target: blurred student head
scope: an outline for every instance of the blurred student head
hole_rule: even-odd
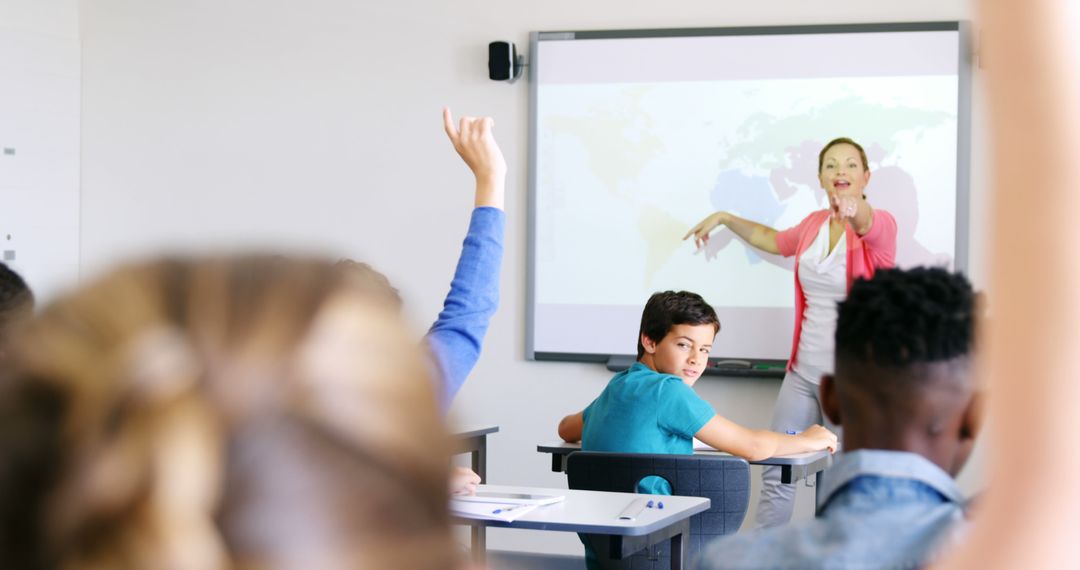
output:
[[[446,507],[447,446],[432,384],[426,376],[417,338],[404,328],[396,307],[387,307],[388,290],[328,262],[262,256],[163,260],[122,268],[43,309],[12,346],[11,370],[0,382],[0,542],[0,559],[12,568],[454,568],[457,564]]]
[[[835,374],[822,379],[822,408],[833,422],[844,426],[844,449],[849,452],[859,448],[909,451],[921,454],[955,477],[971,453],[979,422],[975,380],[972,374],[976,308],[971,284],[963,275],[940,268],[917,268],[907,270],[893,269],[878,271],[872,279],[855,281],[846,300],[840,302],[836,334]]]
[[[32,314],[34,303],[33,294],[21,276],[5,264],[0,261],[0,359],[3,358],[4,350],[10,331]]]

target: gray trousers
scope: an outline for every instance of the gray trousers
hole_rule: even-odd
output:
[[[774,409],[771,424],[771,429],[780,433],[791,431],[802,431],[814,424],[821,424],[840,436],[839,426],[834,425],[825,418],[821,408],[817,383],[812,382],[794,371],[789,371],[784,377]],[[784,484],[780,482],[780,467],[764,467],[762,478],[762,488],[756,513],[755,528],[765,528],[783,525],[789,522],[793,511],[796,492],[799,485],[793,484]]]

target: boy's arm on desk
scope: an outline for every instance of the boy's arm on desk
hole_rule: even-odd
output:
[[[836,445],[836,436],[820,426],[812,426],[800,434],[795,435],[778,433],[768,430],[747,428],[716,414],[695,434],[695,438],[717,449],[746,459],[752,462],[758,462],[776,456],[807,452],[825,448],[834,449]]]
[[[789,443],[784,437],[774,432],[746,428],[719,415],[715,415],[695,434],[695,438],[717,449],[746,459],[750,461],[760,461],[779,454],[795,452],[805,450]]]
[[[826,450],[820,450],[816,451],[812,451],[773,456],[759,460],[748,461],[749,463],[757,465],[798,465],[810,463],[817,459],[832,455]],[[693,448],[695,453],[710,453],[730,455],[732,454],[717,449],[695,439]]]

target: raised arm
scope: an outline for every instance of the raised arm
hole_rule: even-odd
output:
[[[981,369],[987,381],[989,428],[993,446],[987,470],[994,480],[976,508],[967,542],[939,567],[955,569],[1075,568],[1080,557],[1080,487],[1066,482],[1067,474],[1080,470],[1076,441],[1080,428],[1080,382],[1076,382],[1077,340],[1080,336],[1080,270],[1076,263],[1076,218],[1080,208],[1080,194],[1076,187],[1076,165],[1080,150],[1080,3],[1064,0],[980,1],[983,30],[980,34],[992,128],[992,151],[986,162],[992,169],[994,211],[985,231],[990,259],[990,316],[980,334]],[[1037,183],[1033,185],[1032,168],[1037,168]]]
[[[793,435],[781,434],[772,431],[746,428],[716,414],[694,437],[715,449],[739,456],[751,461],[757,461],[775,456],[827,449],[835,451],[837,443],[837,436],[820,425],[812,426],[800,434]]]
[[[777,231],[770,227],[738,217],[728,212],[720,211],[712,214],[694,226],[684,235],[683,241],[693,236],[695,245],[699,248],[708,243],[710,231],[721,225],[725,225],[741,238],[752,246],[767,253],[778,254],[779,250],[776,238]]]
[[[497,309],[499,300],[499,283],[505,226],[504,204],[506,163],[492,133],[494,122],[491,118],[461,118],[460,127],[455,126],[449,108],[443,110],[444,128],[455,149],[475,176],[475,207],[451,285],[442,310],[426,337],[442,382],[442,400],[444,407],[452,400],[479,358],[482,343],[491,317]]]

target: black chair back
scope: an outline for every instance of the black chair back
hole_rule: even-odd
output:
[[[710,499],[711,504],[708,510],[692,517],[690,523],[689,551],[691,560],[701,551],[702,546],[715,537],[737,532],[745,517],[749,505],[750,487],[749,463],[744,459],[735,456],[711,455],[632,454],[582,451],[569,454],[566,472],[570,489],[635,493],[638,481],[649,476],[660,476],[670,483],[674,495],[705,497]],[[620,569],[651,569],[670,568],[670,542],[665,542],[648,553],[642,551],[614,566]]]

